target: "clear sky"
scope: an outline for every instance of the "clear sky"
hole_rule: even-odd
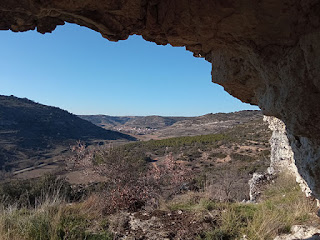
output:
[[[59,107],[75,114],[138,115],[189,116],[196,116],[208,113],[237,111],[247,109],[258,109],[257,107],[242,103],[224,91],[222,87],[211,82],[211,64],[202,59],[193,57],[191,52],[186,51],[183,47],[160,46],[144,40],[139,36],[131,36],[127,41],[111,42],[105,39],[98,33],[86,28],[70,24],[59,26],[53,33],[43,35],[33,31],[22,33],[14,33],[10,31],[0,31],[0,95],[14,95],[20,97],[25,97],[43,104]]]

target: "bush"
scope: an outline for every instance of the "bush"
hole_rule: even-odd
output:
[[[224,153],[220,152],[214,152],[216,153],[211,153],[210,156],[210,158],[218,158],[222,159],[228,156]]]
[[[238,161],[245,161],[250,162],[254,161],[254,158],[248,155],[244,155],[237,153],[232,153],[231,156],[232,159]]]

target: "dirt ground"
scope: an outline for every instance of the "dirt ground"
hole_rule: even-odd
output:
[[[216,220],[213,213],[207,212],[203,212],[203,213],[178,210],[173,211],[157,210],[149,212],[143,211],[132,213],[122,213],[119,215],[115,215],[111,221],[111,226],[116,234],[116,239],[126,239],[131,240],[138,239],[161,240],[171,240],[175,239],[192,240],[196,239],[206,231],[213,228],[216,223]]]

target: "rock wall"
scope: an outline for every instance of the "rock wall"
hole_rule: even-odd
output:
[[[264,121],[266,121],[269,125],[270,130],[272,131],[272,135],[269,141],[271,148],[271,152],[270,159],[271,161],[270,166],[267,172],[271,174],[284,171],[295,175],[297,170],[295,166],[294,155],[291,146],[290,146],[285,125],[282,121],[274,117],[264,116]]]
[[[292,148],[294,155],[295,166],[296,166],[298,172],[302,178],[298,178],[298,182],[305,182],[312,193],[319,201],[320,197],[320,149],[319,145],[313,142],[309,139],[305,137],[298,137],[288,133],[288,138]]]
[[[264,121],[269,122],[269,127],[272,131],[272,135],[270,139],[271,153],[271,161],[270,166],[268,169],[268,174],[272,174],[284,172],[294,175],[302,190],[306,195],[308,197],[312,196],[312,192],[305,180],[300,176],[305,173],[299,169],[298,169],[295,162],[297,158],[293,150],[294,148],[295,152],[300,152],[294,147],[293,149],[289,142],[289,135],[286,130],[285,124],[280,120],[274,117],[270,117],[264,116]],[[296,145],[292,141],[291,142],[292,145]]]
[[[282,120],[286,125],[298,171],[307,182],[317,198],[320,198],[320,166],[319,159],[320,137],[320,78],[320,0],[156,0],[0,0],[0,30],[24,31],[36,29],[41,33],[51,32],[59,25],[69,22],[85,26],[101,33],[103,37],[113,41],[123,40],[134,34],[142,35],[144,39],[160,44],[170,44],[174,46],[184,46],[198,57],[203,57],[212,64],[212,76],[213,82],[220,84],[231,94],[244,102],[258,105],[265,115],[274,116]]]

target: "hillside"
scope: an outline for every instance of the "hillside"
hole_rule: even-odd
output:
[[[115,146],[108,145],[85,149],[84,154],[75,156],[70,162],[68,169],[58,176],[43,176],[37,179],[0,183],[0,193],[5,196],[6,202],[2,203],[7,210],[0,212],[0,224],[7,226],[0,229],[1,234],[9,237],[4,239],[136,239],[209,240],[226,239],[230,240],[241,239],[255,240],[261,239],[270,240],[282,233],[289,233],[291,227],[298,224],[311,224],[317,227],[316,204],[309,199],[305,198],[292,177],[284,176],[267,180],[261,189],[259,201],[255,203],[249,202],[249,188],[248,181],[255,172],[264,172],[270,164],[269,156],[270,152],[269,140],[271,133],[264,121],[260,118],[230,128],[218,134],[178,137],[159,140],[142,141]],[[39,205],[36,201],[43,192],[52,197]],[[58,188],[58,197],[54,190]],[[12,203],[19,207],[12,208]]]
[[[175,123],[182,120],[188,119],[188,117],[166,117],[154,115],[152,116],[118,116],[98,115],[79,115],[80,118],[84,119],[93,123],[101,127],[108,129],[112,129],[121,127],[142,128],[157,129],[161,129],[170,126]]]
[[[66,111],[58,108],[39,104],[27,99],[18,98],[13,96],[4,96],[0,95],[0,167],[11,168],[13,162],[23,160],[29,160],[33,158],[38,160],[50,158],[52,151],[57,150],[56,155],[64,151],[70,144],[74,144],[78,139],[89,143],[99,140],[134,140],[134,138],[125,134],[109,130],[105,130]]]
[[[198,135],[218,133],[238,125],[250,122],[256,120],[262,119],[262,115],[260,111],[241,111],[237,112],[227,113],[207,114],[202,116],[190,118],[184,120],[178,121],[167,128],[161,129],[154,134],[159,138],[163,138],[175,136],[194,136]]]
[[[197,117],[174,117],[152,116],[134,116],[118,117],[103,115],[81,115],[80,117],[106,129],[121,131],[122,132],[137,135],[145,135],[144,140],[162,138],[160,139],[171,137],[189,136],[204,135],[202,134],[217,133],[223,131],[237,125],[249,122],[253,120],[262,119],[262,115],[260,111],[238,111],[240,112],[226,113],[222,113],[212,114],[212,113]]]
[[[200,132],[207,128],[206,134],[194,136],[181,136],[157,140],[139,141],[123,144],[108,144],[83,148],[81,144],[76,147],[76,151],[66,160],[64,170],[57,171],[50,175],[40,175],[40,168],[16,175],[14,179],[7,179],[0,183],[0,194],[7,200],[0,202],[6,210],[0,211],[0,224],[7,226],[0,229],[0,235],[9,236],[3,239],[158,239],[202,239],[206,240],[227,239],[274,239],[278,234],[288,233],[298,225],[304,224],[319,227],[318,220],[315,214],[317,210],[315,202],[310,199],[306,199],[292,176],[271,176],[258,183],[257,202],[249,202],[251,187],[247,184],[254,174],[265,172],[270,164],[270,146],[268,141],[271,135],[266,122],[262,121],[262,115],[256,111],[243,111],[229,114],[209,114],[199,117],[182,119],[158,130],[153,133],[170,129],[175,134],[180,134],[176,129],[184,130],[181,134]],[[166,122],[156,115],[149,118],[138,117],[138,123],[158,124]],[[114,117],[113,122],[130,121]],[[48,197],[41,201],[44,192]],[[209,134],[209,130],[219,132]]]

